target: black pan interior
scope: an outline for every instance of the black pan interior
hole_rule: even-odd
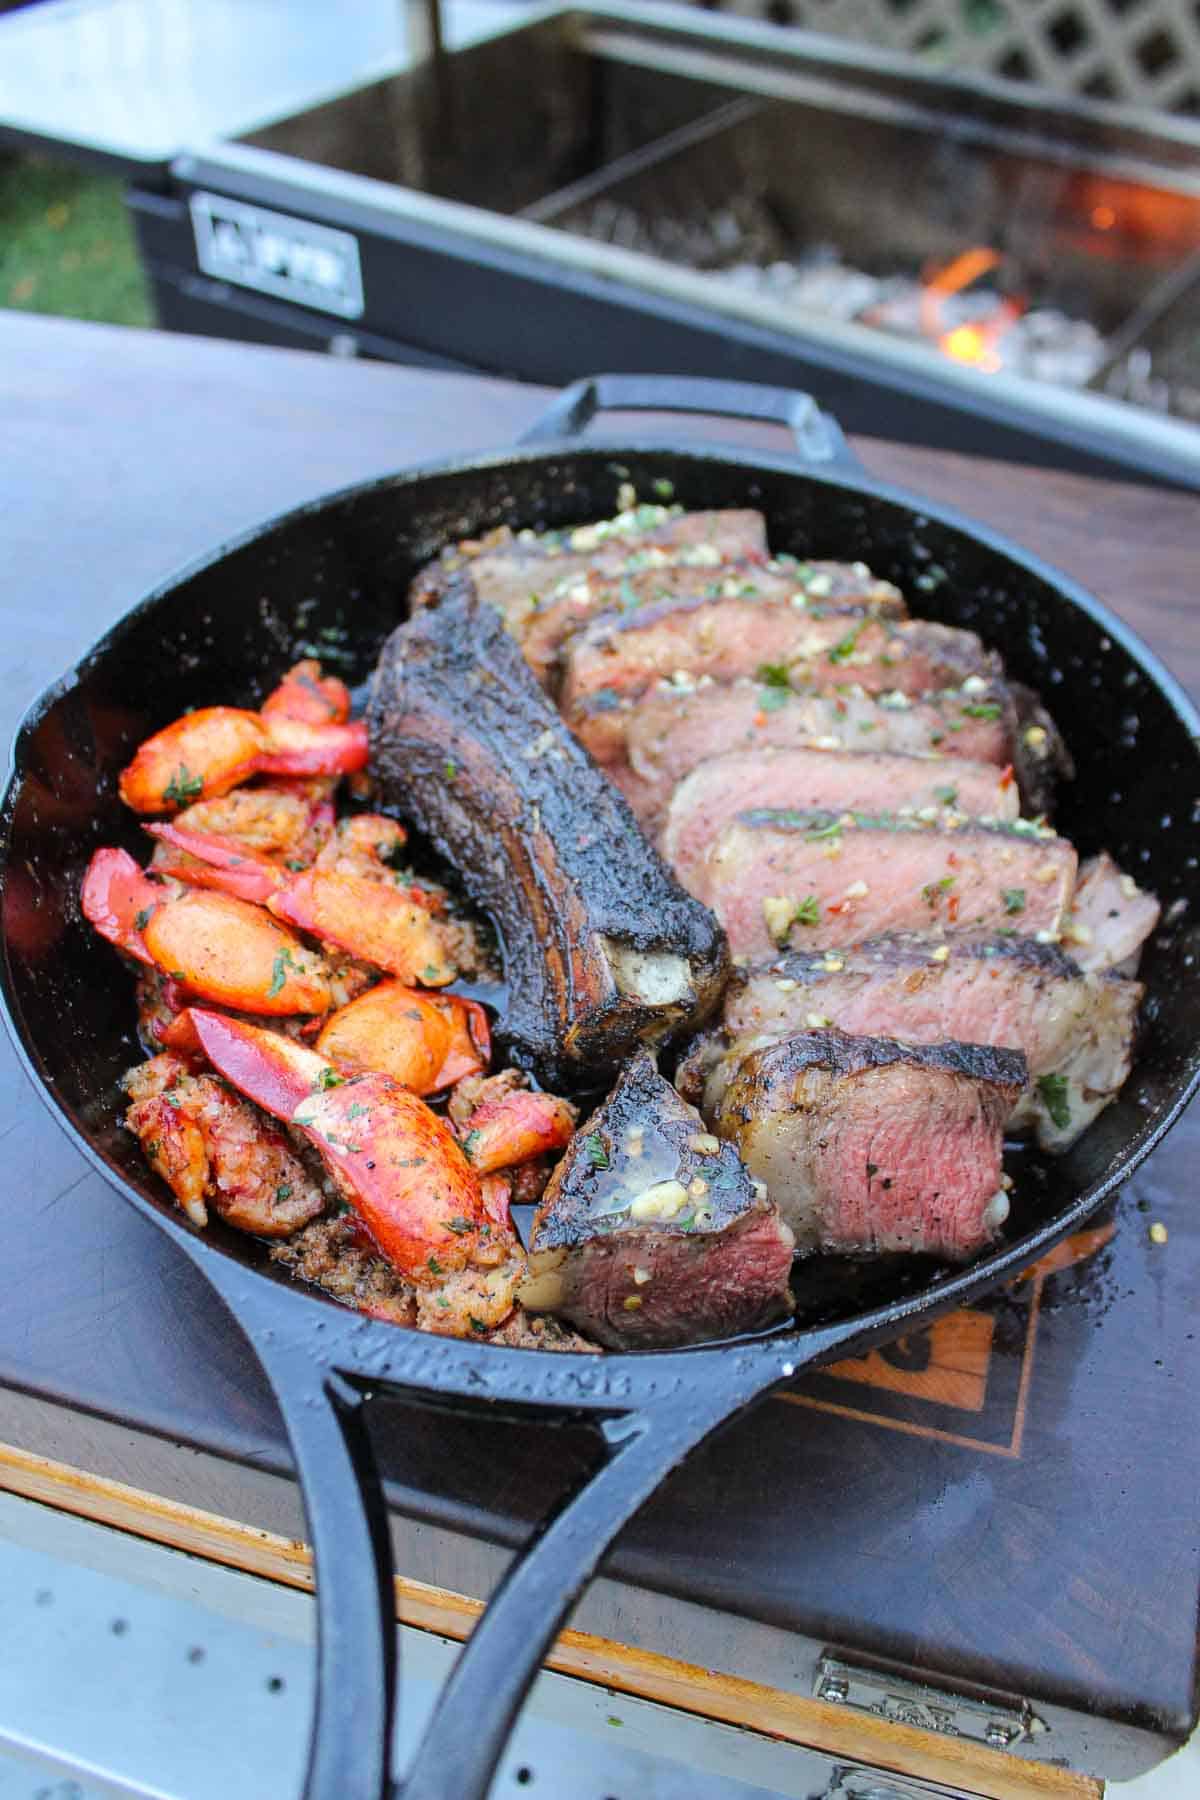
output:
[[[626,479],[648,498],[665,478],[685,507],[755,505],[766,511],[772,547],[805,556],[861,559],[905,590],[914,612],[974,629],[1003,653],[1011,675],[1039,689],[1066,734],[1079,774],[1063,795],[1056,821],[1085,854],[1103,848],[1161,897],[1169,922],[1147,949],[1144,1035],[1133,1076],[1120,1098],[1062,1160],[1022,1153],[1009,1242],[1067,1210],[1133,1156],[1180,1099],[1196,1072],[1200,990],[1193,904],[1200,843],[1200,760],[1190,708],[1141,664],[1120,627],[1087,611],[1087,598],[965,528],[879,492],[801,472],[783,462],[687,449],[570,447],[564,450],[390,478],[290,515],[144,600],[32,713],[23,730],[4,814],[3,939],[12,1009],[29,1056],[72,1125],[143,1200],[180,1223],[119,1121],[118,1077],[137,1058],[131,984],[123,968],[83,923],[76,903],[80,878],[94,847],[117,842],[144,859],[147,840],[118,800],[114,780],[140,740],[191,706],[257,703],[295,656],[310,649],[352,682],[364,679],[403,607],[409,576],[444,544],[500,524],[557,526],[609,514]],[[842,1314],[913,1293],[930,1279],[931,1268],[910,1264],[861,1275],[813,1299],[813,1313]],[[232,1256],[260,1267],[262,1247],[220,1227],[212,1234]]]

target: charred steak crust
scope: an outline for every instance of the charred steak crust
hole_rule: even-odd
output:
[[[726,1336],[773,1324],[790,1309],[789,1278],[793,1240],[763,1188],[751,1178],[734,1149],[707,1133],[699,1116],[657,1072],[652,1057],[642,1053],[627,1067],[609,1098],[583,1124],[555,1172],[533,1223],[530,1265],[541,1288],[541,1301],[610,1347],[654,1347]]]
[[[628,1181],[626,1205],[597,1211],[597,1198],[645,1165],[646,1184],[671,1178],[687,1187],[698,1177],[706,1183],[702,1207],[705,1231],[721,1231],[757,1201],[754,1185],[731,1146],[723,1144],[714,1150],[699,1151],[692,1140],[705,1141],[706,1129],[698,1113],[658,1071],[652,1057],[640,1053],[627,1066],[610,1096],[581,1124],[569,1150],[552,1175],[534,1221],[530,1244],[534,1250],[581,1244],[598,1235],[631,1228],[629,1206],[638,1188]],[[695,1231],[698,1201],[694,1199],[676,1214],[654,1220],[656,1230]],[[647,1139],[652,1134],[670,1145],[670,1168]],[[636,1159],[624,1145],[631,1129],[638,1133],[644,1146]]]
[[[1027,1076],[1022,1053],[967,1044],[911,1045],[821,1029],[753,1049],[741,1062],[716,1113],[715,1130],[735,1142],[749,1169],[767,1184],[802,1249],[833,1249],[857,1255],[885,1251],[922,1252],[960,1262],[987,1246],[1008,1212],[1002,1188],[1002,1129]]]
[[[1010,961],[1050,978],[1077,979],[1081,973],[1078,963],[1056,943],[1043,943],[1029,937],[982,934],[977,937],[967,934],[951,942],[951,958],[980,956]],[[931,944],[928,934],[919,932],[897,932],[868,940],[859,948],[870,953],[880,966],[928,968]],[[770,961],[771,974],[804,983],[838,971],[829,968],[827,951],[788,950]],[[734,970],[729,987],[746,985],[750,970]]]
[[[799,1035],[781,1045],[791,1073],[798,1074],[807,1068],[821,1069],[836,1077],[852,1076],[866,1071],[901,1064],[948,1073],[1008,1091],[1013,1102],[1028,1081],[1026,1059],[1020,1050],[954,1042],[924,1045],[903,1043],[889,1038],[847,1035],[829,1028]]]
[[[369,712],[372,758],[386,801],[414,820],[460,872],[467,891],[494,918],[502,941],[511,1000],[499,1034],[514,1056],[549,1082],[604,1076],[642,1043],[661,1044],[704,1018],[719,998],[729,963],[725,935],[709,910],[688,896],[644,837],[626,803],[570,733],[537,684],[497,611],[460,588],[400,626],[386,644],[375,676]]]

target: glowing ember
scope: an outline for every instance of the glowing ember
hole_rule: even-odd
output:
[[[999,372],[1002,366],[1002,359],[989,343],[983,329],[974,325],[962,325],[938,338],[939,346],[945,354],[956,360],[974,365],[987,373]]]
[[[949,327],[945,316],[947,303],[1002,263],[1000,252],[981,246],[968,248],[926,279],[921,290],[920,323],[923,334],[934,339],[944,355],[988,373],[997,373],[1003,368],[1003,358],[996,346],[999,340],[1025,311],[1023,305],[1011,299],[989,296],[990,308],[980,317],[963,319]]]

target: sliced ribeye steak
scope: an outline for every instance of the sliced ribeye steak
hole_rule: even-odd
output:
[[[1117,969],[1123,973],[1136,974],[1142,946],[1156,926],[1162,909],[1154,895],[1139,888],[1133,878],[1122,871],[1106,851],[1083,862],[1071,902],[1070,929],[1072,951],[1080,965],[1087,969]]]
[[[512,626],[532,669],[552,692],[557,684],[562,647],[583,627],[605,616],[619,617],[653,602],[750,598],[808,609],[814,614],[872,612],[882,617],[907,618],[905,600],[892,584],[875,579],[863,564],[797,564],[791,559],[720,561],[714,546],[706,545],[675,553],[656,547],[639,553],[619,572],[593,568],[560,581],[549,593],[536,593],[524,620]]]
[[[732,752],[703,761],[679,784],[668,808],[659,846],[685,886],[691,886],[690,875],[722,829],[746,808],[749,796],[754,807],[841,811],[848,808],[868,815],[938,813],[949,808],[962,814],[1010,820],[1017,816],[1019,798],[1014,778],[992,764],[873,751],[857,752],[799,748]]]
[[[1000,659],[971,632],[922,620],[888,621],[867,614],[809,613],[786,604],[737,596],[651,602],[631,612],[598,620],[571,639],[565,650],[561,703],[570,724],[594,710],[596,695],[641,696],[662,679],[710,677],[723,683],[764,672],[798,690],[857,686],[872,693],[897,692],[910,697],[956,685],[973,676],[984,682],[1001,676]]]
[[[849,1034],[879,1034],[915,1044],[957,1041],[1020,1049],[1026,1057],[1030,1080],[1009,1122],[1010,1130],[1030,1129],[1044,1148],[1057,1152],[1069,1146],[1116,1095],[1129,1073],[1142,986],[1113,974],[1086,974],[1062,949],[1021,936],[950,937],[947,956],[923,934],[897,934],[838,951],[794,952],[735,971],[726,990],[722,1028],[705,1034],[676,1076],[683,1091],[711,1114],[749,1045],[758,1046],[824,1024]]]
[[[782,947],[836,948],[894,931],[923,930],[945,933],[1003,930],[1019,918],[1022,934],[1057,939],[1071,894],[1078,860],[1071,844],[1027,820],[988,824],[949,811],[930,823],[913,818],[756,809],[742,814],[722,831],[703,860],[688,876],[689,887],[721,918],[733,953],[760,957]]]
[[[530,1276],[519,1296],[527,1309],[554,1311],[609,1347],[653,1347],[724,1337],[770,1324],[786,1314],[793,1239],[762,1186],[749,1175],[735,1150],[709,1133],[700,1117],[657,1072],[652,1057],[642,1053],[627,1067],[610,1097],[580,1128],[553,1174],[536,1216],[530,1239]]]
[[[882,1037],[854,1037],[830,1030],[816,1030],[755,1050],[740,1063],[711,1122],[715,1131],[735,1145],[752,1174],[760,1178],[795,1234],[798,1248],[853,1253],[924,1253],[953,1262],[968,1259],[992,1242],[1009,1211],[1002,1170],[1002,1128],[1026,1082],[1026,1062],[1020,1052],[961,1044],[903,1045]]]
[[[598,695],[579,709],[572,723],[575,733],[619,785],[647,829],[657,829],[675,786],[699,763],[720,752],[812,747],[853,752],[861,750],[963,758],[1004,767],[1014,762],[1005,685],[993,682],[965,693],[961,687],[916,699],[894,692],[872,697],[852,688],[833,694],[799,693],[787,686],[746,677],[727,684],[704,678],[696,683],[683,672],[632,701]]]
[[[748,509],[685,513],[676,506],[647,504],[628,508],[609,519],[545,532],[500,527],[479,540],[467,540],[447,549],[416,575],[408,591],[411,608],[439,601],[450,576],[466,571],[476,594],[500,611],[510,629],[519,632],[535,607],[530,602],[570,578],[585,577],[592,570],[619,575],[647,566],[664,566],[698,557],[701,565],[748,558],[767,561],[766,525],[762,514]]]

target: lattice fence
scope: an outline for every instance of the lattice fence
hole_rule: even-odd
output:
[[[917,54],[945,68],[978,71],[1037,83],[1050,90],[1200,117],[1200,0],[694,0],[697,4]]]

